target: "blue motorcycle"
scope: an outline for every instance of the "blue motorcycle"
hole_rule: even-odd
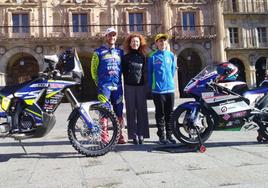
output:
[[[26,151],[22,144],[21,140],[32,138],[41,138],[48,134],[54,126],[56,122],[56,118],[54,112],[62,101],[64,95],[71,105],[73,109],[68,119],[69,123],[67,129],[69,140],[73,147],[81,154],[88,156],[96,156],[103,155],[113,149],[119,138],[119,126],[118,121],[114,113],[109,109],[98,102],[90,102],[88,106],[79,102],[71,90],[72,87],[80,85],[83,72],[78,56],[75,49],[68,49],[59,56],[56,55],[44,56],[44,62],[47,67],[45,71],[39,74],[39,76],[19,85],[3,87],[0,91],[0,103],[2,110],[0,113],[1,122],[0,127],[0,138],[10,137],[18,140],[26,153]],[[105,131],[103,127],[103,118],[106,122]]]
[[[184,89],[187,94],[194,98],[194,101],[186,102],[180,105],[173,111],[171,119],[171,124],[174,136],[182,143],[192,146],[198,145],[200,152],[205,152],[206,148],[203,144],[211,135],[214,130],[257,130],[259,134],[257,138],[258,142],[266,141],[268,137],[268,87],[264,86],[248,90],[245,83],[236,81],[232,82],[220,83],[218,82],[220,75],[217,71],[217,65],[209,65],[203,69],[200,73],[190,80]]]

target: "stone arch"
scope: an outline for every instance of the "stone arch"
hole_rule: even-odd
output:
[[[246,82],[246,78],[245,67],[243,61],[242,61],[238,58],[233,58],[228,61],[230,62],[236,66],[238,67],[239,73],[237,80],[243,81]]]
[[[11,85],[21,83],[28,80],[32,78],[32,76],[37,76],[39,71],[44,69],[43,68],[43,56],[39,55],[33,50],[29,48],[21,47],[17,47],[11,49],[5,53],[3,57],[1,58],[0,71],[6,73],[5,77],[6,83],[4,84],[9,85]]]
[[[193,77],[201,71],[203,67],[207,65],[207,62],[212,62],[212,61],[209,54],[201,45],[195,44],[185,44],[187,45],[182,45],[184,46],[175,53],[179,54],[177,56],[177,62],[178,70],[177,74],[178,80],[178,86],[180,94],[180,97],[187,97],[183,91],[184,88],[191,78]]]
[[[82,101],[97,100],[97,88],[95,83],[92,78],[90,70],[91,68],[91,61],[93,53],[94,52],[88,53],[88,51],[81,51],[77,53],[79,54],[78,55],[84,72],[84,76],[82,79],[81,90],[80,94],[80,98]]]
[[[43,61],[43,56],[41,54],[37,54],[33,49],[25,47],[16,47],[8,50],[2,57],[0,63],[0,72],[2,72],[6,73],[6,72],[8,65],[9,60],[15,55],[20,53],[24,53],[28,54],[32,56],[37,60],[39,67],[40,70],[43,70],[44,66]]]
[[[256,73],[255,71],[256,80],[256,84],[258,87],[263,80],[264,80],[266,73],[267,62],[266,61],[267,57],[262,56],[260,57],[259,57],[255,63],[255,67]]]
[[[212,63],[212,59],[211,55],[208,50],[207,50],[201,45],[200,44],[186,43],[187,44],[182,44],[181,48],[180,48],[174,53],[179,54],[184,50],[188,48],[190,48],[194,50],[196,52],[197,52],[201,59],[202,65],[202,67],[204,67],[208,64]]]
[[[245,76],[245,80],[248,85],[248,86],[252,87],[254,82],[255,78],[253,78],[253,77],[255,70],[253,70],[253,67],[252,67],[250,62],[249,61],[248,57],[242,54],[240,55],[234,54],[226,58],[229,60],[233,59],[237,59],[241,61],[242,62],[245,69],[244,68]]]

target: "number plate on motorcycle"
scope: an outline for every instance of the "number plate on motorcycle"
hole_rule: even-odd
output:
[[[203,99],[204,98],[214,97],[214,92],[204,92],[201,94]]]

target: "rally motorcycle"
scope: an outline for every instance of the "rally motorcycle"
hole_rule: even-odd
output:
[[[218,74],[216,65],[209,65],[203,69],[200,73],[190,80],[184,89],[185,92],[194,98],[194,101],[186,102],[180,105],[173,111],[171,119],[171,124],[174,136],[181,142],[187,145],[194,146],[198,146],[199,152],[205,152],[206,148],[203,144],[211,135],[214,130],[257,130],[259,135],[256,139],[260,142],[268,139],[268,86],[262,86],[249,90],[244,88],[246,87],[245,83],[235,83],[230,82],[226,83],[219,83],[219,79],[220,75]],[[228,88],[225,84],[229,84]]]
[[[83,74],[83,70],[75,49],[68,49],[58,56],[54,55],[43,56],[46,70],[38,75],[39,76],[19,85],[3,87],[0,91],[0,103],[2,110],[0,113],[0,138],[10,137],[19,141],[25,152],[26,152],[21,140],[31,138],[41,138],[48,134],[56,123],[56,119],[54,112],[62,101],[64,95],[71,105],[73,109],[68,119],[69,123],[67,129],[69,140],[73,147],[81,154],[88,156],[98,156],[103,155],[113,149],[118,140],[119,136],[118,120],[112,111],[98,102],[90,102],[87,104],[78,102],[71,89],[74,86],[80,85]],[[107,119],[106,132],[103,131],[101,119]],[[105,133],[105,142],[102,138]]]

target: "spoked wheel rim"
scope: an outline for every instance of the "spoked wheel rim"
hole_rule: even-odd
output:
[[[89,114],[93,122],[92,129],[89,129],[83,119],[82,119],[78,113],[77,116],[72,122],[69,133],[69,138],[76,150],[83,154],[91,156],[95,156],[102,155],[106,153],[113,148],[113,147],[117,142],[119,135],[118,123],[116,118],[113,113],[106,108],[102,107],[94,107],[89,109]],[[103,120],[105,120],[105,124],[104,125]]]
[[[210,124],[212,122],[203,113],[199,112],[198,117],[199,115],[199,121],[197,122],[198,126],[197,125],[197,130],[192,126],[192,122],[190,122],[190,119],[191,111],[187,109],[182,109],[179,111],[175,112],[172,116],[172,125],[174,136],[183,143],[190,144],[198,144],[199,142],[197,131],[198,131],[201,137],[202,141],[206,141],[210,135],[212,131],[212,128]]]

